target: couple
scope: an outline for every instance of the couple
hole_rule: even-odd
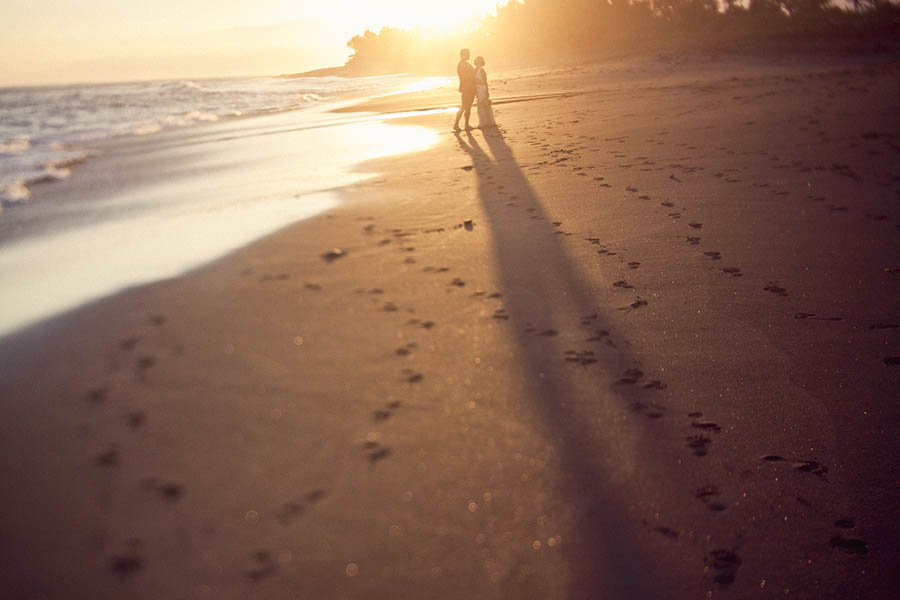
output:
[[[477,94],[479,126],[480,129],[497,128],[490,100],[486,74],[484,67],[485,63],[483,57],[479,56],[474,61],[475,69],[468,62],[470,55],[469,49],[461,49],[460,54],[461,59],[457,68],[459,79],[459,90],[462,96],[461,106],[457,114],[453,128],[456,133],[460,132],[459,122],[461,116],[465,114],[465,130],[469,132],[472,128],[469,123],[472,105]]]

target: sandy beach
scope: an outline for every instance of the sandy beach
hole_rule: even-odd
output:
[[[690,53],[491,77],[499,130],[453,135],[451,113],[428,113],[401,121],[438,131],[438,142],[427,150],[362,164],[358,172],[379,174],[340,189],[341,204],[179,278],[135,288],[56,317],[0,341],[0,507],[0,586],[10,598],[367,598],[888,598],[900,584],[900,454],[900,114],[900,64],[892,54],[779,53],[764,55]],[[453,105],[453,95],[421,92],[359,106],[355,110],[389,113]],[[103,172],[103,156],[51,190],[91,189],[90,172]],[[283,149],[290,141],[274,134],[253,143]]]

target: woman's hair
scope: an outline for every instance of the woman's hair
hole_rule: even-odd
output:
[[[479,56],[475,58],[474,63],[477,66],[483,66],[485,65],[485,61],[483,57]]]

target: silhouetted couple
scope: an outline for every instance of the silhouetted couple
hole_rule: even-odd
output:
[[[478,117],[479,121],[478,128],[483,129],[493,128],[497,126],[495,121],[489,93],[484,58],[480,56],[476,57],[474,63],[474,69],[468,62],[470,55],[469,49],[461,49],[460,54],[461,59],[458,65],[457,70],[459,78],[459,90],[461,94],[461,105],[456,117],[453,129],[457,132],[461,131],[459,124],[460,119],[464,114],[466,131],[473,129],[470,125],[470,116],[473,103],[477,97],[478,105]]]

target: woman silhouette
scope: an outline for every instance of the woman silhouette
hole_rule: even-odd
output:
[[[483,56],[477,56],[474,62],[475,70],[477,109],[480,129],[496,128],[496,124],[490,99],[486,73],[484,68],[485,62]]]

